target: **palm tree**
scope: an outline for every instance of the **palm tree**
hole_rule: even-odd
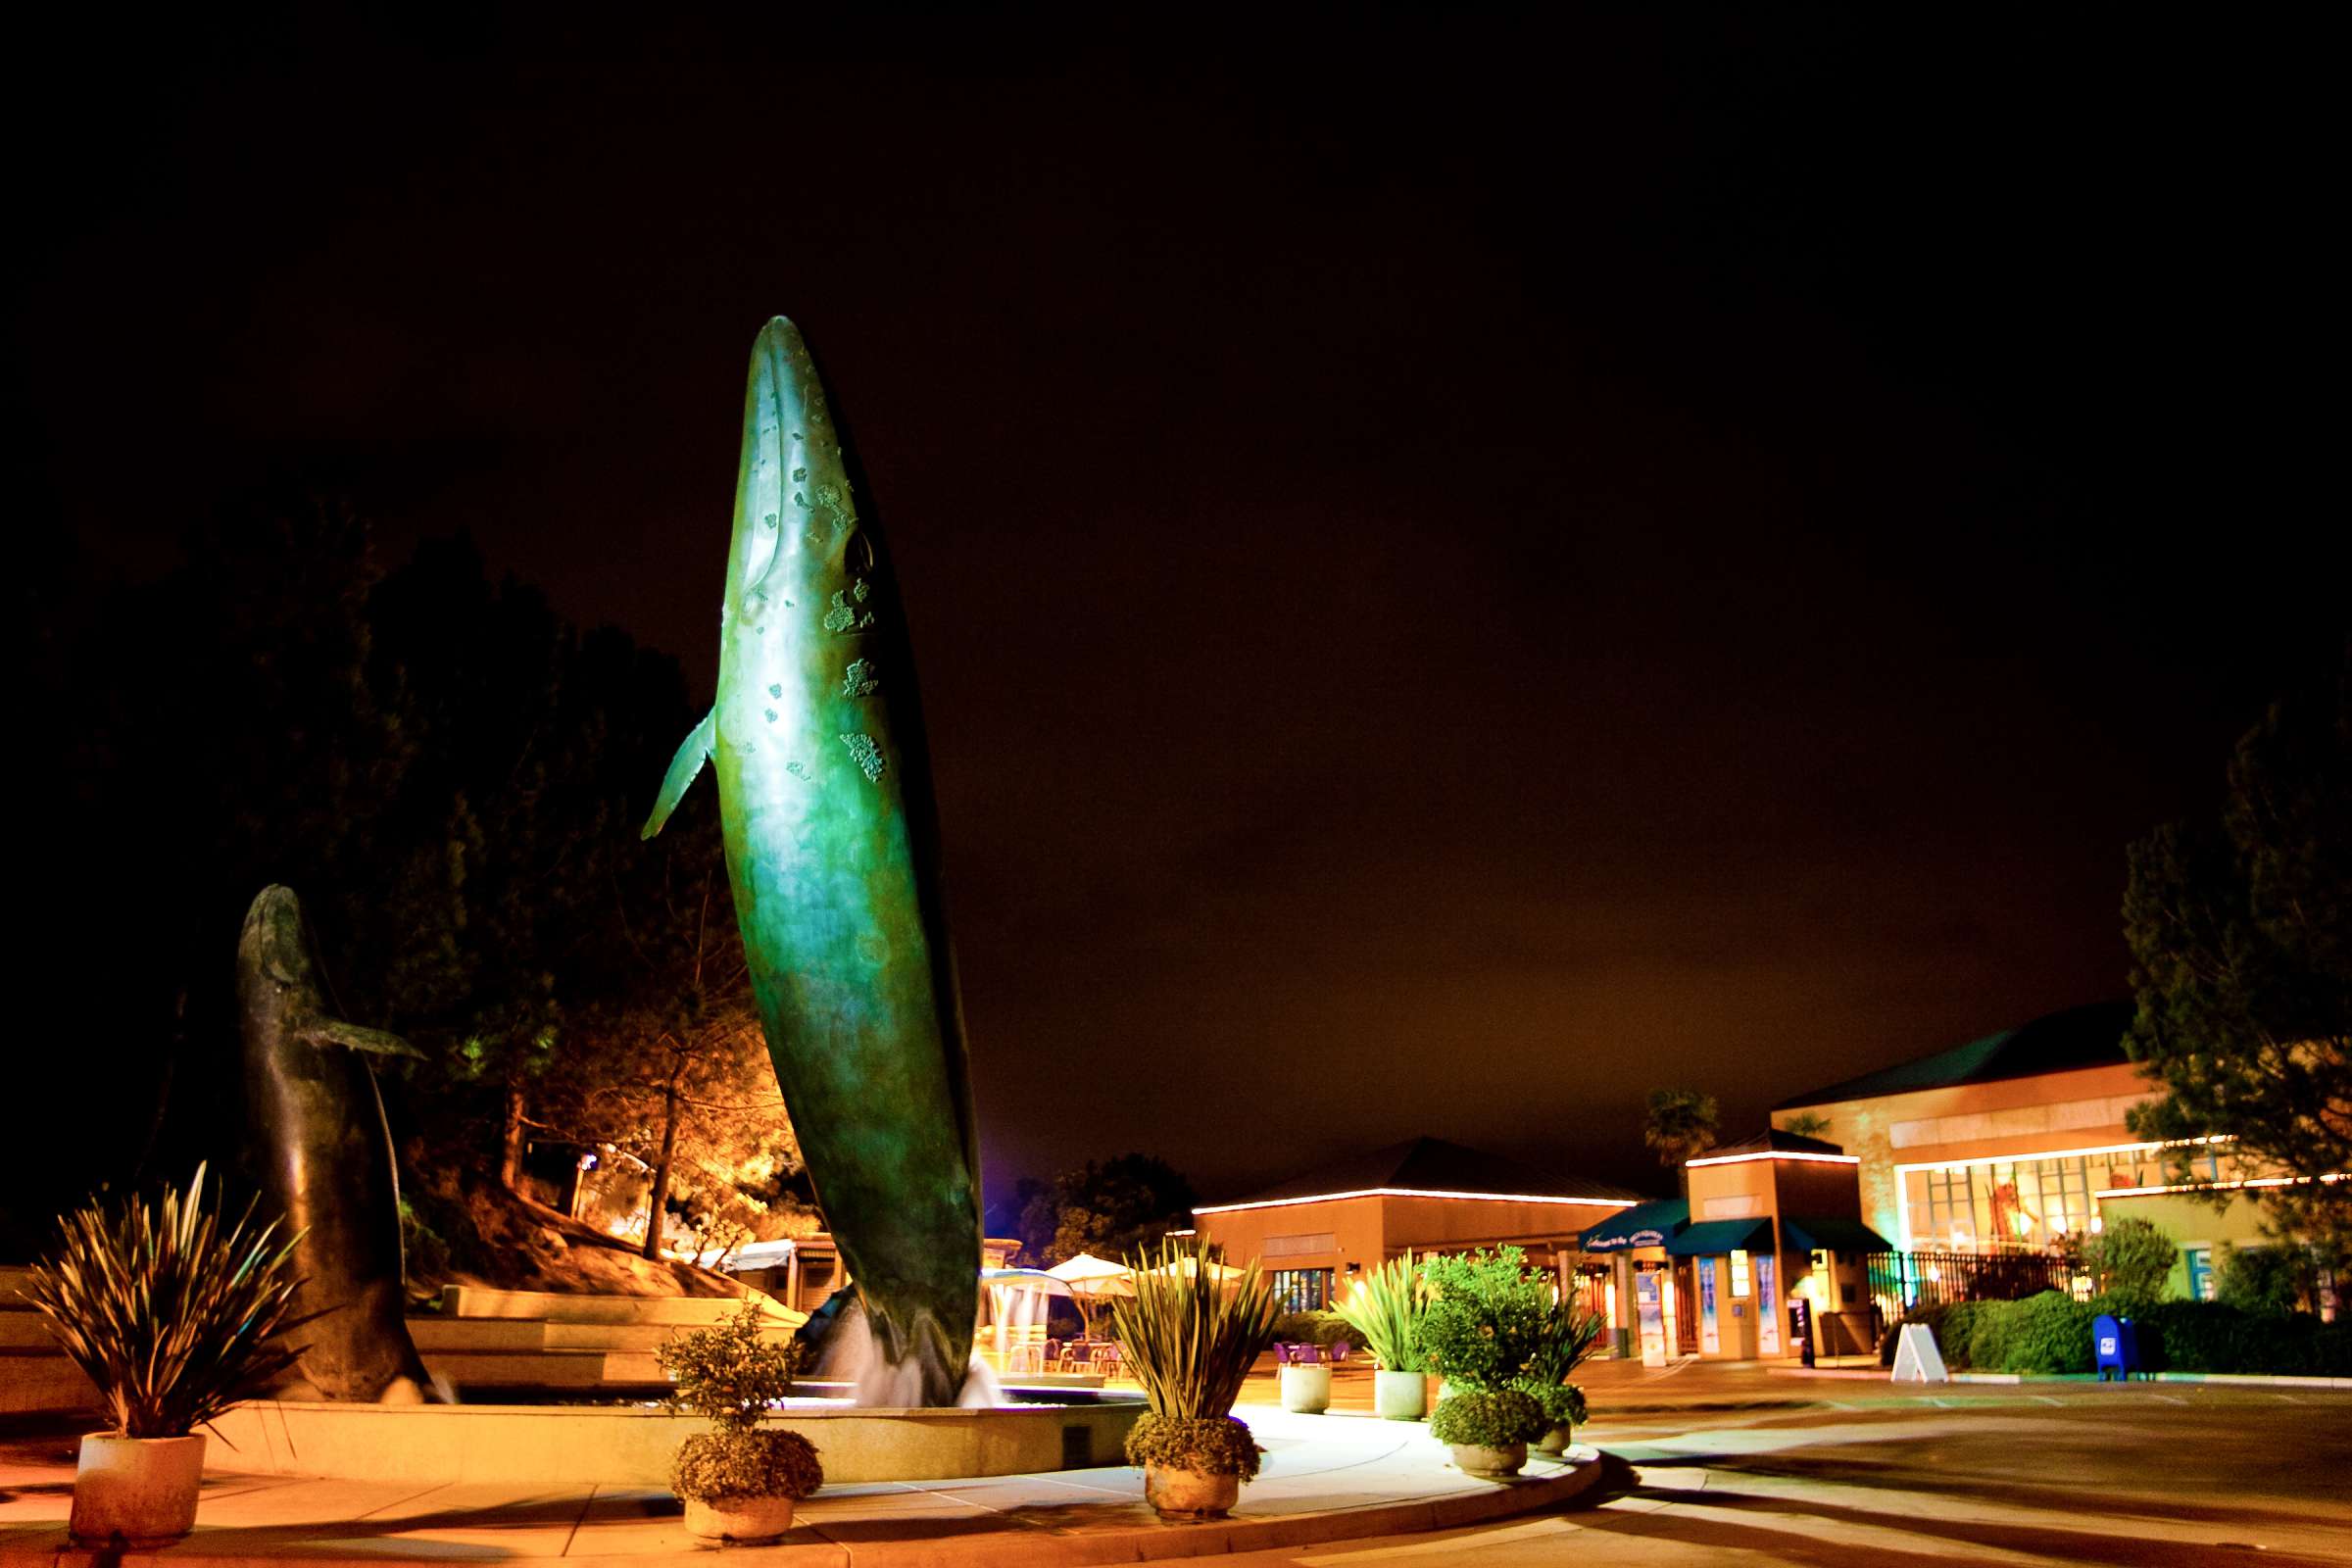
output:
[[[1643,1130],[1643,1143],[1657,1152],[1661,1165],[1675,1169],[1715,1145],[1719,1116],[1715,1098],[1689,1089],[1657,1089],[1648,1094]]]

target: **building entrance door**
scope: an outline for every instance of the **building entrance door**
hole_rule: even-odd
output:
[[[1675,1348],[1678,1355],[1693,1355],[1699,1350],[1699,1294],[1695,1285],[1691,1259],[1676,1258],[1673,1265],[1675,1285],[1674,1294],[1676,1308]]]

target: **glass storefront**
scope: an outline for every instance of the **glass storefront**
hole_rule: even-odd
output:
[[[1270,1276],[1271,1291],[1280,1312],[1295,1312],[1327,1309],[1330,1305],[1334,1271],[1329,1268],[1316,1269],[1275,1269]]]
[[[2138,1186],[2169,1179],[2159,1150],[2149,1149],[2101,1153],[1993,1161],[1905,1171],[1904,1196],[1911,1247],[1975,1250],[2004,1247],[2044,1248],[2070,1236],[2079,1239],[2091,1233],[2097,1210],[2091,1195],[2106,1189]],[[2209,1152],[2197,1157],[2191,1179],[2219,1180],[2218,1158]]]

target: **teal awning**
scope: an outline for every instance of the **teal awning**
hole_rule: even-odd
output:
[[[1859,1220],[1844,1218],[1800,1218],[1784,1216],[1781,1221],[1784,1246],[1793,1251],[1827,1251],[1835,1253],[1889,1252],[1895,1250],[1890,1243]]]
[[[1579,1245],[1586,1253],[1603,1252],[1663,1246],[1689,1223],[1688,1201],[1678,1199],[1636,1204],[1582,1232]]]
[[[1690,1227],[1666,1244],[1669,1253],[1676,1256],[1702,1256],[1725,1255],[1737,1250],[1769,1251],[1773,1249],[1770,1219],[1749,1217],[1745,1218],[1703,1222]]]

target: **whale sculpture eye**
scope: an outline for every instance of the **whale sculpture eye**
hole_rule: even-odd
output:
[[[861,529],[855,529],[844,540],[842,564],[845,569],[853,574],[861,575],[872,571],[875,562],[874,547],[867,533]]]

